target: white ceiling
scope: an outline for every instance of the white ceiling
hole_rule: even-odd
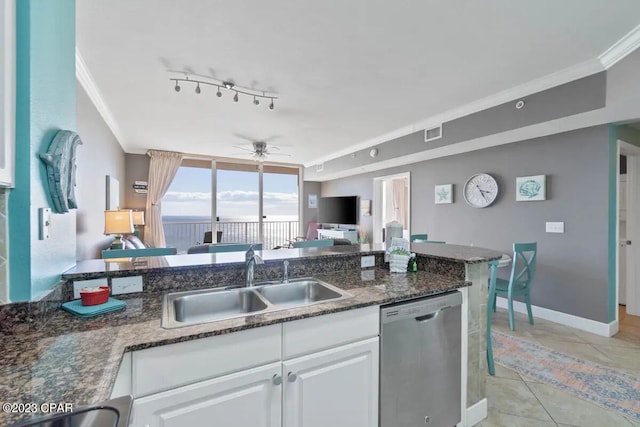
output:
[[[500,0],[417,0],[395,1],[369,0],[286,1],[140,0],[78,0],[77,5],[77,47],[103,100],[103,114],[112,115],[110,123],[126,152],[142,153],[151,148],[230,157],[240,151],[232,145],[248,143],[243,137],[257,140],[269,138],[291,156],[286,161],[307,164],[444,112],[594,59],[640,23],[640,0],[546,0],[526,1]],[[256,108],[246,96],[234,105],[229,93],[218,99],[213,88],[205,88],[198,96],[186,85],[179,94],[174,91],[169,70],[189,71],[246,86],[279,93],[275,111],[269,111],[264,103]]]

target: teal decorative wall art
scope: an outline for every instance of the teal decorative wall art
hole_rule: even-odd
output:
[[[535,176],[516,177],[516,201],[539,201],[546,200],[546,175],[539,175]]]
[[[76,146],[82,144],[82,142],[78,134],[72,131],[64,130],[60,130],[56,134],[49,147],[48,152],[39,154],[39,156],[46,166],[48,186],[54,212],[59,213],[65,213],[77,208],[77,202],[75,196],[76,176]]]
[[[453,184],[445,184],[441,185],[435,185],[435,204],[449,204],[453,203]]]

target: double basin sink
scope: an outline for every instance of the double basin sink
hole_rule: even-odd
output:
[[[283,283],[277,282],[271,282],[250,287],[234,288],[217,288],[202,290],[170,293],[164,296],[163,309],[162,327],[168,329],[234,318],[268,313],[280,310],[303,307],[311,305],[350,298],[352,295],[324,282],[314,278],[293,279]]]

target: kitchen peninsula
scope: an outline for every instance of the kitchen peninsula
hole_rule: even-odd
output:
[[[337,301],[172,329],[163,329],[161,325],[163,295],[169,292],[216,287],[244,283],[244,253],[201,254],[129,259],[110,262],[102,260],[84,261],[62,275],[63,283],[57,291],[59,301],[72,299],[72,281],[142,275],[144,292],[117,296],[127,302],[127,310],[90,319],[80,319],[60,310],[51,310],[42,323],[26,326],[15,323],[12,334],[5,325],[0,358],[0,390],[7,401],[26,402],[69,402],[77,406],[98,402],[110,398],[123,355],[142,350],[245,331],[324,316],[329,316],[388,303],[460,289],[463,295],[462,395],[462,425],[472,425],[486,416],[485,379],[485,325],[481,315],[486,307],[487,261],[500,258],[502,254],[491,250],[453,245],[414,243],[411,249],[418,254],[418,273],[390,274],[384,263],[382,246],[356,245],[337,247],[261,251],[265,263],[256,268],[256,282],[282,279],[284,260],[289,261],[289,277],[315,277],[349,293],[350,298]],[[0,415],[0,425],[27,418],[30,414],[4,414]],[[374,267],[361,269],[361,256],[374,256]]]

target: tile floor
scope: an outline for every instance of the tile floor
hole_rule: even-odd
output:
[[[631,420],[613,411],[607,410],[552,387],[519,375],[520,374],[496,364],[496,375],[487,377],[488,418],[477,426],[484,427],[534,427],[538,426],[581,427],[640,427],[640,421]],[[522,338],[571,355],[625,371],[633,375],[640,376],[640,317],[620,315],[620,331],[615,337],[609,338],[599,336],[540,319],[535,319],[535,325],[529,325],[526,316],[516,315],[516,331],[509,331],[507,311],[499,309],[491,322],[493,329]]]

